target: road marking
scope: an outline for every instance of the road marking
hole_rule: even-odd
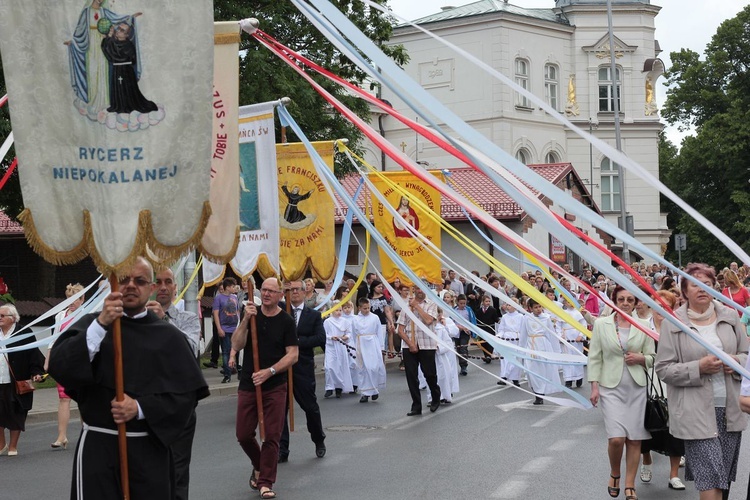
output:
[[[382,438],[378,437],[368,437],[370,438],[365,438],[357,441],[351,446],[354,448],[362,448],[367,447],[376,443],[382,440]]]
[[[522,497],[528,486],[528,482],[524,480],[509,480],[502,484],[495,492],[490,495],[490,498],[503,499],[512,499]]]
[[[499,388],[495,387],[491,387],[474,392],[460,398],[455,398],[453,403],[449,405],[441,405],[439,410],[435,413],[423,413],[421,417],[407,417],[400,419],[385,427],[386,429],[394,427],[398,430],[404,430],[410,428],[434,417],[439,414],[448,412],[465,405],[488,396],[496,394],[509,389],[509,387]],[[423,412],[429,412],[429,407],[425,406]]]
[[[585,425],[580,427],[574,431],[573,430],[573,434],[579,435],[590,434],[594,433],[598,428],[600,426],[593,424],[591,425]]]
[[[545,427],[548,423],[565,413],[571,409],[568,407],[556,407],[555,411],[549,415],[531,425],[533,427]]]
[[[566,451],[574,447],[577,441],[571,440],[567,440],[563,439],[565,440],[560,440],[552,444],[549,448],[549,450],[554,451]]]
[[[531,474],[538,474],[545,471],[553,462],[553,458],[549,456],[543,457],[538,457],[530,461],[523,466],[520,470],[520,472]]]

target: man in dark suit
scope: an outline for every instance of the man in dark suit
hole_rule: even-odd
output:
[[[488,295],[484,295],[481,307],[475,311],[476,324],[483,330],[492,336],[496,336],[495,325],[501,317],[492,305],[492,297]],[[480,340],[479,344],[482,349],[483,355],[483,361],[486,363],[490,363],[492,358],[492,354],[494,350],[493,346],[484,340]]]
[[[322,458],[326,452],[324,441],[326,436],[323,429],[320,410],[316,398],[316,385],[314,369],[314,348],[323,346],[326,340],[321,313],[304,305],[305,292],[305,286],[303,281],[292,281],[287,286],[290,292],[291,315],[296,321],[299,346],[299,355],[297,363],[293,366],[293,388],[294,398],[306,415],[307,428],[316,447],[316,456]],[[279,462],[287,462],[289,454],[289,435],[288,422],[285,422],[284,429],[280,440],[279,457]]]

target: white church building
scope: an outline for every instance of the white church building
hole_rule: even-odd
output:
[[[547,9],[519,7],[502,0],[480,0],[460,7],[444,7],[442,11],[414,22],[483,60],[558,110],[575,124],[615,147],[614,93],[612,88],[606,0],[557,0]],[[616,166],[600,152],[529,101],[458,54],[409,25],[397,26],[389,43],[404,45],[410,57],[404,71],[466,122],[526,165],[571,163],[582,183],[590,205],[617,226],[621,197]],[[611,0],[620,113],[622,150],[658,178],[658,135],[662,128],[655,99],[655,88],[664,69],[653,23],[661,8],[646,0]],[[634,236],[657,254],[663,254],[671,232],[666,223],[666,214],[660,212],[659,191],[627,170],[625,176],[626,211],[633,219]],[[390,116],[373,116],[373,120],[388,141],[428,168],[456,168],[464,165],[424,139],[416,139],[415,133]],[[401,168],[368,145],[366,160],[383,171]],[[521,224],[524,238],[542,243],[547,240],[544,228]],[[399,111],[413,118],[414,112],[384,87],[382,96]],[[611,246],[617,253],[620,241]],[[594,235],[590,227],[581,229]],[[636,253],[630,259],[640,260]]]

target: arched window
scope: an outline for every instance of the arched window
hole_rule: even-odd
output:
[[[616,163],[611,162],[608,158],[604,158],[601,163],[601,182],[600,180],[601,200],[600,207],[602,211],[616,211],[620,210],[620,191],[618,171]]]
[[[609,66],[599,68],[598,73],[599,103],[599,112],[614,112],[615,108],[614,100],[615,96],[612,87],[611,68]],[[617,101],[619,110],[622,110],[621,95],[622,97],[622,87],[621,72],[620,68],[616,68]]]
[[[545,159],[545,163],[552,164],[556,163],[560,163],[560,159],[556,152],[552,151],[551,151],[546,154]]]
[[[515,59],[515,82],[521,87],[527,90],[529,89],[529,64],[527,60],[519,58]],[[530,104],[527,98],[518,93],[516,95],[516,105],[523,107],[530,107]]]
[[[525,165],[528,165],[530,160],[530,155],[526,149],[522,148],[516,152],[515,157],[517,160]]]
[[[559,78],[559,72],[557,66],[552,64],[545,64],[545,97],[548,104],[557,111],[558,109],[558,100]]]

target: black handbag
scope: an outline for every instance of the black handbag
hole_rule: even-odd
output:
[[[647,379],[648,383],[647,388],[647,398],[645,410],[644,427],[650,432],[666,431],[669,427],[669,417],[667,400],[663,394],[661,384],[657,379],[658,388],[654,387],[653,367],[651,377],[646,370]]]

